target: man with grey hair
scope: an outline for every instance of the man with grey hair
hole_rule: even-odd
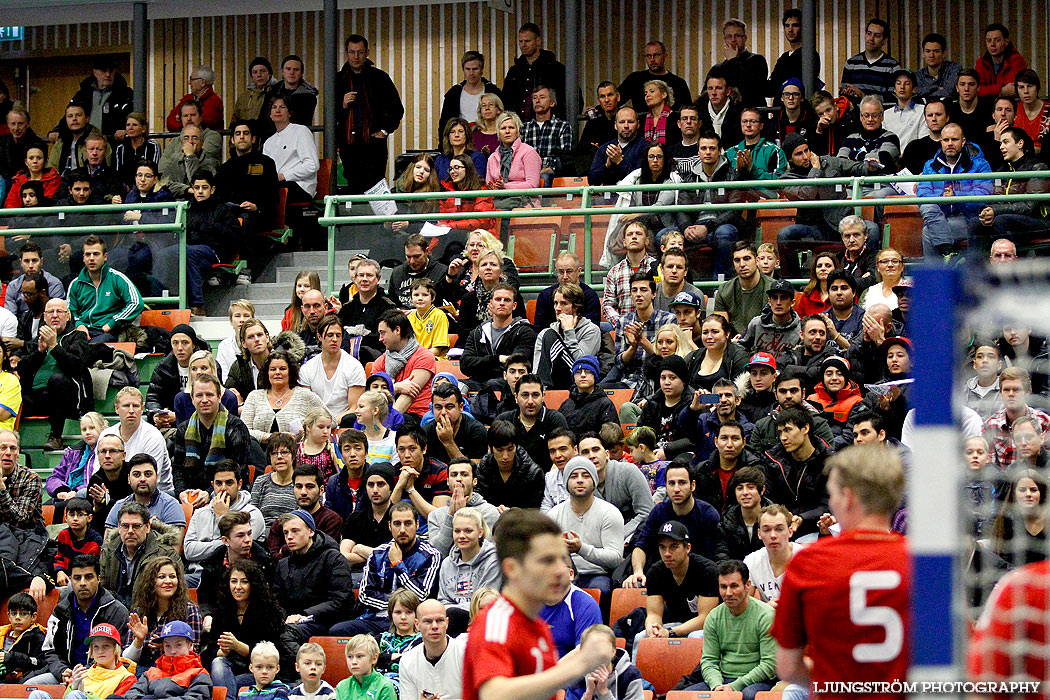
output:
[[[354,274],[354,282],[359,292],[346,303],[335,309],[341,324],[347,328],[347,336],[362,336],[359,358],[363,364],[375,360],[387,350],[379,340],[378,327],[380,317],[389,310],[397,308],[397,304],[380,287],[380,264],[372,259],[366,259],[359,262]]]
[[[77,331],[72,322],[68,304],[65,299],[51,299],[46,303],[35,343],[27,341],[22,350],[27,353],[18,364],[19,374],[24,402],[21,409],[27,415],[47,415],[50,425],[50,435],[45,445],[46,450],[61,450],[63,428],[66,418],[77,419],[92,408],[93,402],[91,379],[88,370],[88,335]],[[9,417],[18,410],[0,405],[0,418]]]
[[[881,97],[874,95],[866,95],[860,102],[859,112],[860,130],[845,138],[836,155],[841,158],[851,161],[862,166],[847,174],[883,175],[897,172],[897,162],[901,154],[899,138],[893,133],[883,128],[884,110]],[[871,194],[870,187],[866,194]]]
[[[538,329],[548,328],[555,319],[553,300],[554,293],[561,284],[570,283],[578,285],[584,292],[585,304],[582,314],[598,326],[601,320],[601,300],[596,291],[581,281],[582,263],[579,258],[574,252],[566,250],[560,253],[555,262],[556,283],[541,291],[537,299],[534,326]]]
[[[179,130],[183,125],[180,118],[182,105],[193,102],[199,106],[202,117],[202,123],[204,127],[218,131],[224,128],[224,108],[222,99],[213,89],[215,74],[213,70],[205,66],[197,66],[190,74],[188,81],[190,92],[183,96],[168,115],[166,121],[166,126],[169,131]]]
[[[555,177],[568,171],[573,165],[571,158],[573,143],[573,134],[568,122],[556,116],[552,110],[558,103],[558,95],[554,88],[541,85],[534,89],[531,96],[534,118],[525,124],[521,136],[523,142],[534,147],[542,158],[540,175],[542,186],[549,186]]]
[[[858,292],[874,285],[877,281],[875,260],[877,256],[878,248],[866,246],[869,236],[868,228],[874,225],[854,213],[843,218],[839,223],[838,229],[844,246],[844,251],[840,256],[839,260],[841,268],[853,275],[857,283]]]
[[[989,264],[1000,264],[1013,262],[1017,260],[1018,256],[1016,247],[1014,243],[1008,239],[1000,238],[993,242],[990,249]]]
[[[19,464],[20,448],[20,439],[18,434],[9,429],[1,429],[0,434],[0,523],[19,528],[32,528],[42,523],[42,482],[36,474]]]
[[[160,160],[159,167],[160,175],[164,178],[167,188],[177,197],[187,196],[195,176],[199,171],[206,170],[214,173],[219,165],[219,160],[205,150],[205,135],[203,127],[190,123],[182,127],[179,138],[169,142]],[[188,112],[192,112],[194,105],[187,105],[184,109]]]

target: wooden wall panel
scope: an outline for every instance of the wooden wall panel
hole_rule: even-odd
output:
[[[339,14],[339,37],[355,32],[370,37],[372,59],[392,76],[406,103],[406,119],[392,140],[392,151],[429,147],[434,143],[441,98],[448,86],[459,80],[459,58],[468,48],[483,51],[487,60],[486,75],[500,83],[516,53],[516,28],[524,21],[536,21],[545,29],[545,45],[563,58],[567,41],[560,3],[543,0],[515,0],[514,13],[502,13],[479,1],[411,4],[342,10]],[[643,46],[649,38],[662,38],[670,49],[669,67],[687,80],[696,95],[707,68],[722,59],[721,23],[730,16],[742,18],[749,26],[749,48],[765,55],[771,65],[785,48],[779,21],[784,10],[797,5],[797,0],[583,0],[581,10],[582,36],[579,43],[579,66],[586,103],[592,102],[596,84],[605,79],[617,80],[643,65]],[[282,56],[296,52],[305,60],[307,80],[319,86],[323,30],[320,11],[302,11],[273,14],[151,20],[147,102],[154,130],[159,130],[172,103],[187,90],[188,75],[196,64],[211,65],[217,75],[217,88],[229,112],[248,81],[246,66],[255,55],[267,55],[278,70]],[[822,58],[821,78],[836,90],[841,63],[860,48],[866,19],[877,12],[891,23],[890,52],[908,68],[920,67],[920,40],[925,33],[936,30],[949,38],[949,57],[969,67],[983,51],[981,31],[989,21],[1002,21],[1014,30],[1016,45],[1045,79],[1048,73],[1048,0],[1019,0],[1010,4],[988,0],[855,0],[818,0],[818,49]],[[27,27],[25,40],[0,45],[0,61],[30,56],[79,54],[131,48],[131,24],[125,21],[53,26]],[[315,124],[323,120],[323,109],[317,108]]]

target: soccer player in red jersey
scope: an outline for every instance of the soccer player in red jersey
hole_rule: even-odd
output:
[[[536,510],[513,509],[504,514],[498,524],[497,553],[504,579],[503,594],[474,620],[470,628],[464,660],[463,700],[546,700],[588,673],[610,662],[615,651],[601,635],[591,635],[559,662],[549,627],[538,615],[544,605],[558,603],[566,586],[568,552],[560,528],[550,519]]]
[[[904,537],[890,531],[891,518],[901,502],[905,485],[902,467],[896,452],[882,445],[855,445],[828,459],[830,508],[842,531],[839,536],[824,538],[797,553],[787,568],[771,633],[778,643],[777,664],[779,677],[811,689],[810,695],[824,700],[856,695],[837,683],[860,682],[906,681],[908,668],[910,561]],[[880,693],[865,692],[864,696],[879,698],[904,697],[888,692]]]
[[[1050,633],[1050,560],[1026,565],[1005,575],[995,587],[975,627],[968,656],[969,677],[976,681],[1014,681],[1025,680],[1042,681],[1050,671],[1050,661],[1045,654]],[[994,698],[1009,697],[1005,694],[994,694]]]

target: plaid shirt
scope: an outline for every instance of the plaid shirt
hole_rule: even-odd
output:
[[[602,303],[603,318],[613,324],[618,323],[622,314],[630,312],[633,308],[630,292],[630,275],[639,270],[647,270],[656,262],[656,258],[646,255],[638,267],[631,267],[629,260],[625,259],[612,267],[605,279]]]
[[[644,123],[643,136],[647,141],[665,143],[666,139],[666,125],[671,113],[670,107],[666,103],[658,119],[654,122],[651,112],[646,114]]]
[[[622,355],[630,346],[625,329],[629,324],[641,321],[635,311],[630,311],[621,316],[616,325],[615,352],[616,362],[623,370],[622,382],[634,389],[643,379],[642,373],[645,359],[648,353],[639,345],[631,362],[624,364],[622,360]],[[666,311],[654,310],[648,321],[643,323],[643,333],[650,342],[654,342],[658,328],[666,324],[674,324],[676,320],[675,315]]]
[[[1011,426],[1006,415],[1006,409],[1002,408],[986,421],[984,431],[986,439],[991,442],[996,466],[1004,471],[1012,467],[1017,458],[1016,450],[1012,438]],[[1038,422],[1041,432],[1046,433],[1050,428],[1050,415],[1040,410],[1027,406],[1025,416],[1032,418]]]
[[[11,475],[4,477],[5,488],[0,489],[0,522],[16,527],[33,527],[42,523],[42,482],[37,475],[25,467],[17,465]]]
[[[553,117],[543,122],[529,121],[524,125],[521,137],[522,141],[536,149],[542,159],[542,167],[551,169],[558,172],[572,152],[572,131],[567,121]]]

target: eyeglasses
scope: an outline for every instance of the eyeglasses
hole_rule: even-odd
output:
[[[455,172],[464,171],[466,167],[462,166],[449,166],[449,169],[448,167],[449,172]]]
[[[660,161],[664,160],[664,156],[661,154],[650,154],[646,157],[651,161]]]
[[[271,453],[271,456],[291,456],[292,453],[288,450],[276,450]]]
[[[870,114],[861,113],[860,116],[861,119],[872,120],[876,119],[882,116],[880,113],[868,113]]]
[[[882,260],[878,260],[876,264],[885,265],[901,265],[903,261],[900,259],[884,259]]]
[[[570,275],[577,271],[581,269],[579,266],[571,268],[556,268],[556,274],[561,275]]]
[[[118,523],[118,529],[122,531],[139,531],[145,527],[145,523]]]
[[[106,448],[98,449],[97,452],[104,455],[113,454],[120,454],[124,453],[124,449]]]
[[[782,97],[789,98],[801,98],[802,95],[801,92],[782,92]]]

